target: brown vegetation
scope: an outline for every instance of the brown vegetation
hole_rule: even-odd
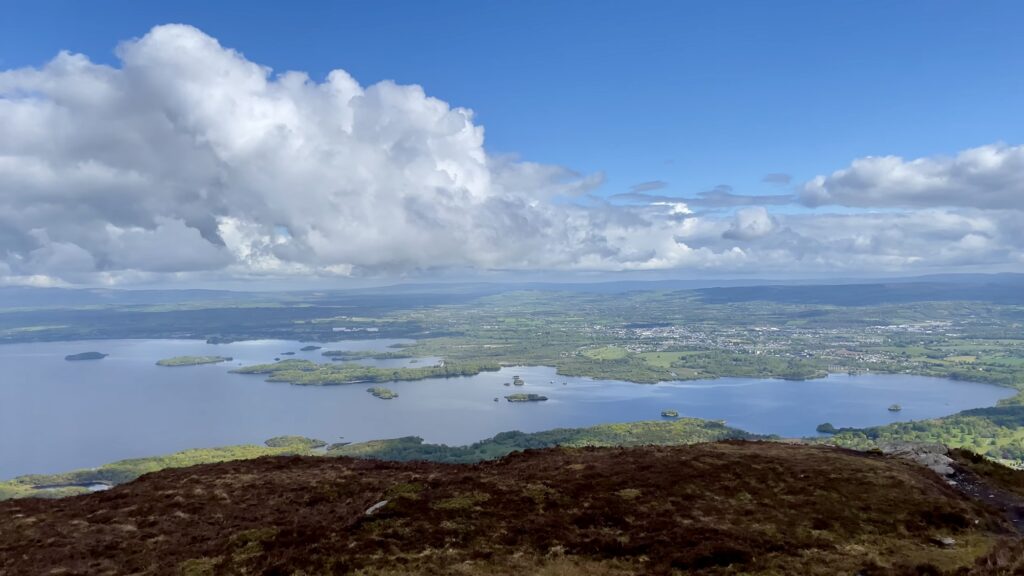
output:
[[[58,500],[20,500],[0,503],[0,574],[405,574],[629,574],[710,573],[833,574],[1010,573],[1024,551],[1010,521],[998,510],[964,494],[927,469],[887,457],[826,447],[754,442],[725,442],[675,447],[555,449],[525,452],[479,465],[378,462],[343,458],[273,457],[160,471],[106,492]],[[1000,483],[1021,483],[1020,477],[1000,471]],[[981,483],[989,472],[979,464],[971,471]]]

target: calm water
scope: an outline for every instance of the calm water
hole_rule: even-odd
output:
[[[732,378],[651,385],[561,377],[547,367],[517,367],[471,377],[388,384],[401,398],[383,402],[365,392],[366,385],[305,387],[263,382],[263,377],[227,373],[234,366],[273,361],[274,357],[324,360],[320,351],[298,352],[303,343],[283,341],[254,341],[216,345],[184,340],[119,340],[0,345],[0,479],[31,473],[50,473],[97,465],[125,458],[155,455],[189,448],[260,442],[275,435],[296,434],[332,441],[357,441],[417,434],[430,442],[465,444],[508,430],[532,431],[659,418],[661,409],[675,408],[683,416],[726,420],[729,425],[753,432],[795,436],[814,435],[816,425],[828,421],[837,426],[866,426],[946,415],[965,409],[992,405],[1014,392],[1006,388],[941,379],[899,375],[837,376],[806,382]],[[167,368],[153,365],[160,358],[190,354],[232,356],[229,364]],[[327,343],[323,349],[385,350],[397,340],[380,340]],[[534,392],[549,396],[549,402],[513,404],[492,399],[513,392]],[[93,350],[110,354],[105,360],[67,362],[64,355]],[[516,373],[528,383],[523,387],[504,387]],[[893,414],[886,410],[893,402],[903,405],[903,412]],[[407,365],[405,360],[376,361],[376,365]],[[416,365],[428,365],[437,359],[421,359]]]

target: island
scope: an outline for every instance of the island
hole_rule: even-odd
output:
[[[221,356],[178,356],[160,360],[155,363],[159,366],[171,367],[190,366],[209,364],[213,364],[232,361],[234,358]]]
[[[307,360],[289,359],[270,364],[254,365],[237,368],[231,372],[242,374],[267,374],[270,382],[286,382],[297,385],[336,385],[362,383],[368,384],[401,381],[419,380],[438,377],[445,378],[474,375],[484,371],[498,371],[501,367],[495,363],[473,362],[446,362],[433,366],[423,366],[415,368],[379,368],[350,363],[330,364],[320,364]]]
[[[679,417],[679,413],[678,411],[669,409],[670,410],[664,410],[661,412],[661,416],[667,418],[677,418]]]
[[[313,351],[321,349],[321,347],[320,346],[312,345],[308,345],[300,348],[300,351],[306,352]]]
[[[893,404],[888,407],[888,411],[893,412],[899,412],[903,409],[902,408],[899,404]]]
[[[531,402],[548,401],[547,397],[542,395],[531,393],[517,393],[515,394],[508,395],[504,398],[509,402]]]
[[[377,398],[385,400],[388,400],[396,398],[400,395],[388,388],[379,386],[367,388],[367,391]]]
[[[99,360],[108,356],[108,354],[92,351],[68,355],[63,358],[67,361]]]

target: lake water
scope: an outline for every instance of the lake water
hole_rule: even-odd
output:
[[[299,352],[304,343],[266,340],[213,345],[191,340],[111,340],[0,345],[0,480],[27,473],[51,473],[98,465],[126,458],[156,455],[191,448],[260,442],[275,435],[296,434],[331,441],[357,441],[415,435],[433,443],[466,444],[508,430],[534,431],[617,422],[658,419],[663,409],[677,409],[682,416],[725,420],[729,425],[756,433],[809,436],[821,422],[859,427],[948,415],[964,409],[991,406],[1014,391],[990,385],[904,375],[838,375],[810,381],[729,378],[650,385],[557,376],[549,367],[517,367],[471,377],[386,384],[401,396],[388,402],[369,395],[365,385],[306,387],[264,382],[264,376],[229,374],[230,368],[291,357],[323,361],[322,350]],[[157,367],[156,360],[176,355],[217,355],[234,357],[231,363],[185,367]],[[380,339],[318,344],[327,349],[386,351],[401,341]],[[502,397],[515,391],[548,395],[548,402],[508,403]],[[64,355],[93,350],[109,354],[104,360],[68,362]],[[410,364],[408,360],[364,361],[374,365],[429,365],[433,358]],[[523,387],[504,387],[516,373],[528,383]],[[904,411],[892,414],[886,408],[897,402]]]

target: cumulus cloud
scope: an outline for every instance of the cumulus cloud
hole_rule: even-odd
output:
[[[1024,147],[996,144],[965,150],[952,157],[927,157],[908,160],[895,156],[867,157],[854,160],[850,166],[826,176],[819,176],[804,185],[801,192],[801,200],[808,206],[838,205],[856,207],[929,208],[939,206],[996,209],[1024,209]]]
[[[734,219],[728,230],[723,233],[723,239],[752,240],[766,236],[776,229],[777,223],[764,207],[752,207],[739,210],[735,213]]]
[[[168,24],[119,47],[120,69],[96,64],[82,55],[62,53],[44,67],[0,72],[0,237],[7,266],[14,271],[58,274],[76,282],[92,273],[124,271],[175,272],[227,269],[242,273],[352,273],[452,266],[567,265],[571,254],[543,249],[553,235],[566,235],[564,218],[552,200],[581,194],[601,181],[600,175],[582,176],[564,168],[489,156],[483,148],[483,128],[474,124],[472,112],[427,96],[420,87],[384,82],[365,88],[339,69],[319,83],[296,71],[276,75],[192,27]]]
[[[997,267],[1020,264],[1020,148],[994,146],[968,151],[951,160],[864,159],[843,170],[804,185],[799,198],[806,204],[909,208],[907,212],[874,214],[781,214],[765,208],[795,203],[792,195],[744,195],[724,185],[689,198],[649,194],[668,185],[660,181],[643,182],[607,201],[595,192],[604,176],[488,153],[472,112],[429,96],[418,86],[383,82],[365,87],[341,69],[317,81],[300,72],[275,73],[190,26],[167,24],[118,47],[119,66],[98,65],[82,54],[61,53],[43,67],[0,71],[0,282],[37,285],[108,284],[201,278],[392,276],[448,270],[709,270],[727,274],[798,268],[803,270],[936,268],[970,262]]]

